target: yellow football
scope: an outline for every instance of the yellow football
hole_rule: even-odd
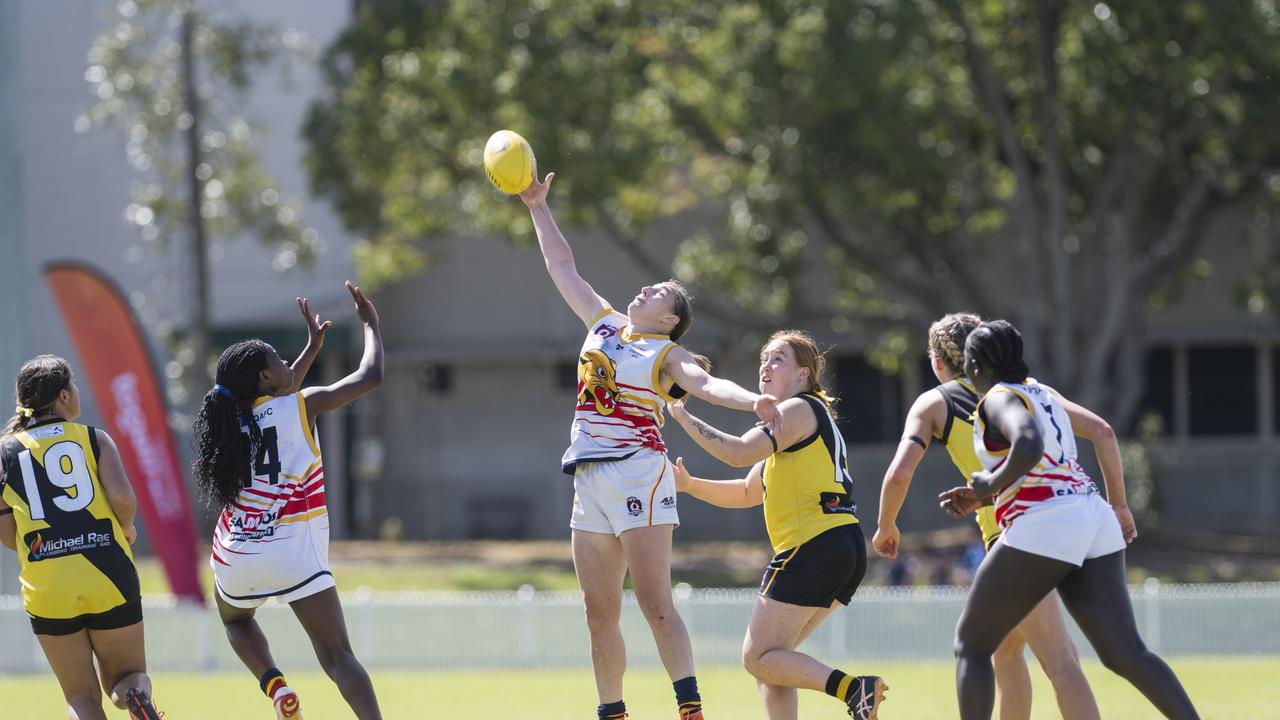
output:
[[[509,130],[500,130],[491,135],[486,144],[483,159],[488,178],[502,193],[517,194],[529,187],[536,171],[536,163],[533,152],[528,142],[521,135]]]

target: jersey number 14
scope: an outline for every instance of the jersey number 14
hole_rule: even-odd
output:
[[[262,435],[259,443],[255,465],[254,474],[259,477],[267,477],[270,485],[277,485],[279,481],[279,476],[282,469],[278,445],[278,435],[276,427],[267,427],[262,429]]]

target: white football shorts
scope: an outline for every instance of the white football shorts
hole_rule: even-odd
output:
[[[626,459],[597,462],[578,462],[574,477],[574,497],[570,527],[581,531],[619,535],[628,530],[659,525],[679,525],[674,467],[663,453],[650,450],[642,450]]]
[[[1081,566],[1085,560],[1099,557],[1123,550],[1126,546],[1120,526],[1112,508],[1097,492],[1087,494],[1061,497],[1030,508],[1014,519],[1001,535],[999,542],[1022,551],[1055,559]]]

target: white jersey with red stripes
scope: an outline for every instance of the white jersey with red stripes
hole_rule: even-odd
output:
[[[994,386],[981,400],[975,413],[974,434],[975,451],[983,467],[989,471],[996,471],[1007,459],[1010,445],[996,442],[986,436],[986,419],[982,405],[993,393],[1008,392],[1021,400],[1032,414],[1043,439],[1043,453],[1039,463],[1028,473],[1000,490],[995,501],[995,518],[1002,528],[1006,528],[1020,515],[1031,509],[1061,498],[1098,493],[1097,487],[1077,461],[1077,447],[1069,417],[1050,391],[1029,377],[1024,383],[1001,383]]]
[[[571,428],[571,442],[562,459],[562,469],[571,475],[579,462],[623,459],[643,448],[666,452],[661,434],[666,404],[673,399],[660,385],[659,374],[667,353],[677,345],[665,335],[643,334],[631,332],[628,316],[608,308],[592,321],[578,359],[578,382],[575,414]]]
[[[251,410],[263,436],[254,460],[252,480],[223,511],[215,528],[211,563],[223,597],[238,599],[243,595],[257,598],[282,595],[302,583],[312,582],[317,575],[328,575],[329,520],[327,511],[322,457],[301,392],[285,396],[260,398]]]

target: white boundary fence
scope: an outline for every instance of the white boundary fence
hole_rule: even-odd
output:
[[[579,592],[536,592],[527,588],[514,592],[434,593],[374,593],[364,589],[342,595],[346,619],[356,654],[368,667],[395,670],[525,668],[589,668],[588,641]],[[1280,655],[1280,584],[1166,585],[1150,582],[1130,588],[1137,620],[1146,643],[1163,655]],[[962,587],[908,588],[862,588],[849,608],[836,611],[805,645],[807,650],[826,659],[950,660],[953,630],[967,590]],[[144,599],[149,667],[164,672],[241,671],[213,609],[177,604],[168,596]],[[682,586],[676,588],[676,603],[691,632],[699,665],[736,665],[755,594],[752,589],[692,589]],[[18,597],[0,595],[0,673],[39,673],[47,668]],[[308,640],[286,607],[269,602],[258,615],[281,667],[315,669],[316,665]],[[659,661],[644,619],[630,594],[624,599],[623,630],[627,641],[629,666],[658,667]],[[1092,656],[1092,651],[1070,622],[1082,654]]]

